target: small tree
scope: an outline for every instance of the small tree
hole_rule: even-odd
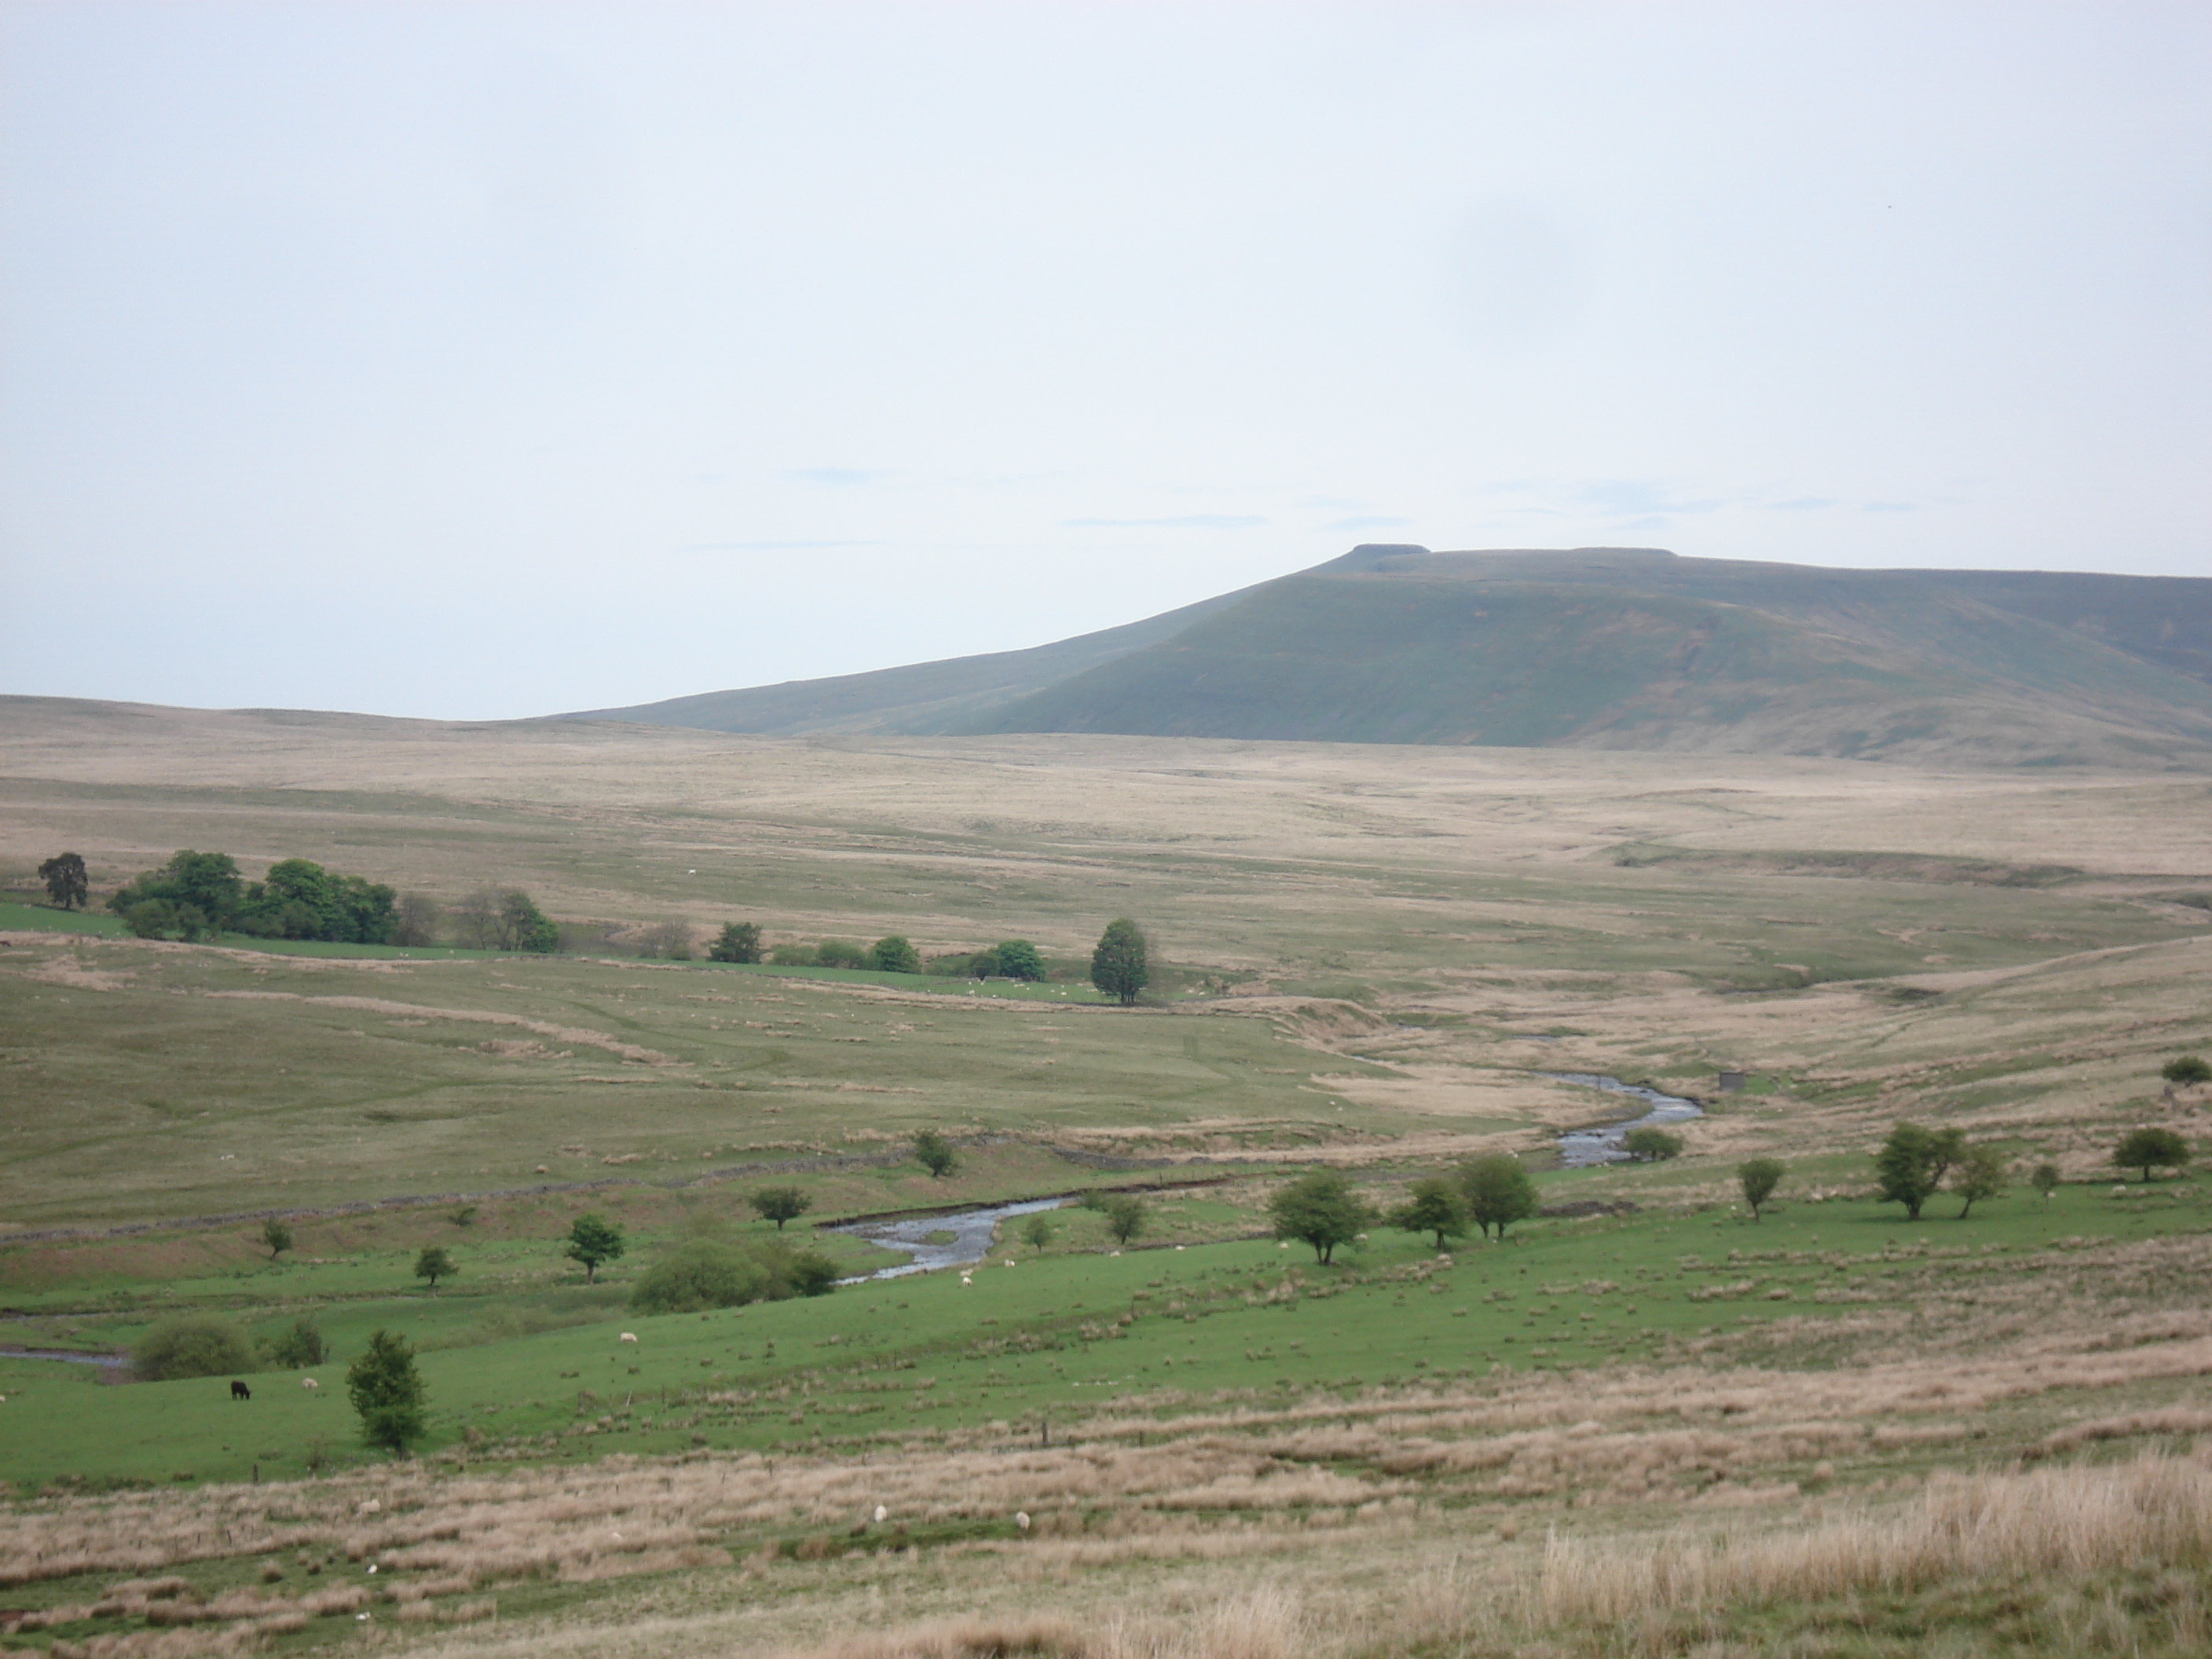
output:
[[[626,1247],[622,1228],[592,1212],[580,1216],[573,1224],[564,1249],[564,1255],[586,1266],[587,1284],[594,1281],[597,1267],[623,1256]]]
[[[1781,1161],[1769,1158],[1750,1159],[1739,1165],[1737,1172],[1741,1190],[1755,1221],[1761,1219],[1761,1209],[1770,1200],[1786,1172],[1786,1167]]]
[[[690,957],[692,936],[690,924],[678,921],[665,921],[644,927],[634,937],[640,955],[647,957],[664,957],[673,960],[687,960]]]
[[[744,964],[758,963],[762,959],[761,929],[757,924],[748,922],[725,923],[708,951],[708,959],[714,962]]]
[[[934,1179],[945,1177],[954,1171],[957,1165],[957,1157],[948,1140],[937,1131],[925,1129],[915,1133],[912,1140],[915,1155]]]
[[[1029,1216],[1023,1225],[1022,1233],[1024,1241],[1036,1249],[1042,1251],[1049,1244],[1054,1235],[1054,1228],[1043,1214],[1038,1213]]]
[[[2179,1168],[2189,1163],[2191,1150],[2181,1136],[2170,1129],[2146,1127],[2130,1131],[2116,1147],[2112,1159],[2120,1169],[2141,1168],[2144,1182],[2149,1182],[2154,1167]]]
[[[427,1393],[416,1367],[412,1350],[403,1337],[379,1329],[371,1335],[367,1350],[349,1366],[347,1381],[349,1396],[362,1421],[364,1440],[397,1453],[425,1433],[424,1411]]]
[[[1996,1147],[1988,1145],[1977,1145],[1965,1148],[1955,1164],[1952,1178],[1952,1190],[1964,1200],[1959,1218],[1966,1219],[1974,1202],[1999,1197],[2006,1189],[2008,1171],[2006,1159]]]
[[[1352,1243],[1374,1221],[1374,1214],[1342,1173],[1333,1170],[1316,1170],[1289,1182],[1270,1197],[1268,1210],[1274,1237],[1305,1243],[1315,1249],[1318,1263],[1330,1263],[1335,1247]]]
[[[265,1352],[270,1362],[279,1368],[295,1370],[322,1364],[329,1357],[328,1347],[313,1321],[305,1316],[295,1320],[290,1329],[265,1342]]]
[[[1118,1194],[1109,1199],[1103,1211],[1107,1230],[1117,1243],[1126,1245],[1145,1231],[1149,1218],[1148,1210],[1139,1200],[1128,1194]]]
[[[812,1207],[812,1198],[796,1186],[778,1186],[761,1188],[750,1194],[749,1202],[761,1218],[774,1221],[781,1232],[786,1223],[804,1214]]]
[[[1447,1248],[1447,1238],[1462,1236],[1468,1221],[1463,1200],[1453,1182],[1439,1176],[1419,1178],[1408,1187],[1407,1201],[1390,1213],[1388,1218],[1393,1227],[1411,1232],[1435,1235],[1436,1249],[1441,1252]]]
[[[1134,921],[1122,917],[1109,923],[1093,951],[1091,966],[1091,981],[1101,993],[1116,998],[1122,1006],[1133,1006],[1149,981],[1147,940]]]
[[[854,942],[827,939],[816,946],[815,959],[820,966],[854,969],[866,968],[869,963],[869,952]]]
[[[294,1237],[289,1228],[283,1220],[272,1218],[264,1221],[261,1232],[262,1242],[269,1249],[273,1262],[283,1252],[291,1249],[294,1245]]]
[[[171,1318],[157,1323],[132,1349],[132,1370],[138,1377],[150,1381],[168,1380],[250,1371],[254,1368],[252,1347],[243,1332],[227,1321],[211,1316],[198,1315]]]
[[[1623,1139],[1623,1149],[1633,1161],[1662,1161],[1679,1157],[1683,1148],[1681,1138],[1653,1126],[1645,1125],[1629,1129]]]
[[[44,884],[51,902],[68,911],[85,906],[88,896],[88,875],[84,860],[75,852],[65,852],[40,864],[36,873]]]
[[[442,1246],[426,1246],[419,1252],[413,1271],[416,1277],[427,1280],[430,1290],[434,1293],[439,1279],[457,1274],[458,1267]]]
[[[416,891],[398,895],[396,904],[392,944],[409,947],[426,947],[435,944],[441,915],[438,903],[428,896]]]
[[[2212,1081],[2212,1066],[2200,1056],[2191,1054],[2179,1056],[2167,1062],[2161,1069],[2160,1075],[2166,1083],[2180,1087],[2193,1087]]]
[[[2047,1202],[2061,1183],[2060,1172],[2054,1164],[2047,1162],[2038,1164],[2030,1178],[2031,1183]]]
[[[905,936],[891,935],[878,939],[869,951],[869,965],[877,971],[910,974],[921,974],[922,966],[918,951]]]
[[[1036,947],[1028,940],[1013,939],[1000,942],[989,954],[994,958],[996,974],[1000,976],[1024,981],[1042,981],[1046,976],[1045,966]]]
[[[1474,1159],[1460,1166],[1455,1176],[1468,1214],[1487,1237],[1493,1225],[1501,1242],[1510,1222],[1534,1216],[1539,1206],[1539,1194],[1534,1183],[1517,1158],[1504,1153]]]
[[[1923,1205],[1940,1188],[1949,1168],[1965,1149],[1962,1133],[1956,1130],[1933,1130],[1917,1124],[1905,1122],[1895,1125],[1874,1158],[1881,1200],[1905,1204],[1909,1219],[1917,1220]]]

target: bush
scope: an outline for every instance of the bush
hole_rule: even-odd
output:
[[[824,967],[861,969],[869,966],[869,953],[857,944],[847,940],[830,939],[822,941],[814,950],[815,963]]]
[[[1124,1194],[1110,1198],[1103,1207],[1107,1230],[1117,1243],[1126,1245],[1144,1231],[1148,1219],[1148,1212],[1145,1206],[1133,1196]]]
[[[302,1316],[289,1329],[272,1339],[265,1339],[262,1346],[269,1364],[279,1370],[304,1370],[325,1363],[329,1357],[328,1346],[312,1319]]]
[[[2193,1087],[2212,1080],[2212,1065],[2198,1055],[2182,1055],[2166,1063],[2161,1069],[2160,1076],[2167,1083],[2183,1087]]]
[[[1014,939],[1001,942],[988,954],[995,960],[995,972],[998,975],[1023,981],[1041,981],[1046,978],[1045,966],[1036,947],[1028,940]]]
[[[919,953],[908,939],[903,936],[893,935],[879,939],[872,947],[869,955],[869,965],[878,971],[911,974],[921,974],[922,966]]]
[[[185,1316],[161,1322],[132,1349],[132,1368],[141,1379],[153,1381],[234,1374],[256,1370],[252,1346],[243,1332],[228,1322],[211,1316]]]
[[[786,944],[775,946],[769,954],[769,960],[773,965],[789,966],[811,966],[818,964],[819,957],[815,947],[801,944]]]
[[[645,1314],[687,1313],[830,1292],[840,1273],[836,1265],[814,1251],[794,1251],[772,1242],[743,1249],[712,1240],[700,1239],[689,1242],[657,1262],[637,1279],[630,1297],[632,1310]]]
[[[719,963],[745,964],[759,963],[762,959],[761,930],[757,923],[726,923],[708,949],[708,959]]]
[[[933,1130],[923,1130],[914,1135],[912,1143],[915,1156],[933,1178],[941,1178],[953,1172],[957,1164],[957,1157],[951,1145],[942,1134]]]
[[[1646,1125],[1630,1129],[1623,1139],[1623,1149],[1633,1161],[1662,1161],[1679,1157],[1684,1144],[1680,1137],[1656,1127]]]
[[[1762,1219],[1761,1212],[1786,1174],[1786,1166],[1780,1161],[1768,1157],[1748,1160],[1739,1165],[1737,1173],[1741,1191],[1755,1220]]]

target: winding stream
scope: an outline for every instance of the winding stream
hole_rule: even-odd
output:
[[[988,1206],[950,1213],[879,1221],[858,1222],[829,1229],[909,1254],[910,1261],[839,1282],[856,1283],[976,1263],[988,1253],[994,1227],[1006,1218],[1058,1208],[1070,1201],[1062,1196]],[[929,1235],[951,1233],[950,1242],[930,1243]]]
[[[1665,1094],[1644,1085],[1626,1084],[1611,1076],[1571,1073],[1542,1073],[1546,1077],[1631,1097],[1645,1103],[1650,1109],[1644,1115],[1603,1127],[1565,1132],[1557,1138],[1563,1166],[1572,1169],[1627,1160],[1623,1143],[1629,1131],[1638,1127],[1661,1127],[1702,1116],[1702,1109],[1692,1100]]]

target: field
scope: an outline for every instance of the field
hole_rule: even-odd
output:
[[[0,712],[0,1286],[14,1346],[119,1354],[165,1316],[212,1310],[264,1334],[313,1316],[337,1354],[313,1375],[115,1384],[103,1368],[0,1353],[0,1644],[116,1654],[371,1645],[421,1652],[1273,1654],[2197,1652],[2212,1625],[2209,1213],[2197,1181],[2118,1176],[2110,1148],[2142,1121],[2201,1139],[2211,1091],[2161,1088],[2166,1060],[2211,1048],[2212,846],[2201,778],[2050,770],[1936,773],[1843,762],[1067,738],[775,740],[604,726],[455,726],[317,715],[207,714],[10,699]],[[1139,918],[1169,971],[1152,1006],[1115,1009],[1064,978],[1042,987],[629,958],[154,944],[38,905],[32,867],[67,846],[106,889],[183,847],[316,860],[447,901],[495,881],[577,925],[760,921],[772,941],[908,934],[930,955],[1023,936],[1070,964],[1113,915]],[[820,1223],[1108,1188],[1142,1197],[1147,1231],[1119,1253],[1096,1212],[1070,1205],[1042,1249],[1006,1231],[984,1265],[700,1316],[629,1312],[635,1277],[683,1239],[763,1235],[744,1199],[771,1178],[809,1193],[799,1233],[858,1273],[891,1258]],[[1412,1177],[1495,1149],[1522,1153],[1553,1214],[1452,1249],[1380,1225],[1329,1267],[1267,1237],[1266,1200],[1287,1174],[1331,1164],[1386,1207]],[[1908,1116],[2001,1146],[2013,1186],[1962,1219],[1947,1194],[1915,1224],[1873,1196],[1868,1152]],[[1552,1136],[1617,1114],[1617,1101],[1546,1073],[1645,1079],[1706,1101],[1673,1163],[1558,1170]],[[378,1328],[416,1344],[433,1419],[419,1455],[394,1462],[360,1444],[343,1371]],[[558,1241],[586,1209],[622,1223],[630,1251],[588,1285]],[[1753,1222],[1735,1201],[1735,1164],[1759,1153],[1789,1163],[1780,1208]],[[906,1151],[920,1127],[953,1136],[962,1165],[934,1182]],[[459,1264],[432,1294],[410,1272],[428,1243]],[[295,1238],[273,1261],[258,1234],[275,1212]],[[2065,1182],[2046,1201],[2023,1178],[2047,1160]]]

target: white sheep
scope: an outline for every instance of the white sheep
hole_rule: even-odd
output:
[[[624,1343],[636,1344],[640,1339],[633,1333],[624,1332],[620,1334],[618,1340]]]
[[[301,1381],[301,1385],[304,1390],[315,1391],[319,1389],[318,1381],[313,1377],[303,1377]]]
[[[1025,1534],[1031,1527],[1031,1517],[1024,1511],[1017,1511],[1014,1519],[1018,1528]]]
[[[873,1510],[873,1520],[876,1524],[881,1524],[887,1520],[889,1512],[887,1507],[882,1504],[878,1504]]]

